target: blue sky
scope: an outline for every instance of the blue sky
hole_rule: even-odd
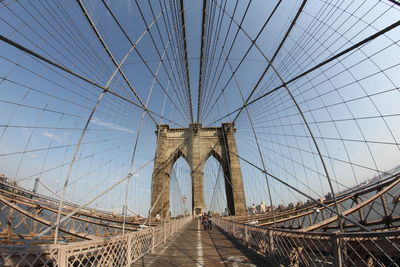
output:
[[[181,30],[173,19],[179,17],[174,2],[105,1],[130,39],[127,39],[101,1],[81,1],[118,65],[127,56],[121,68],[129,84],[119,72],[112,79],[115,66],[91,28],[76,1],[5,1],[0,2],[0,29],[2,35],[47,58],[103,86],[110,82],[109,91],[101,101],[91,120],[74,163],[66,198],[82,203],[127,175],[128,171],[134,171],[153,158],[156,144],[155,124],[149,114],[143,114],[138,97],[151,110],[157,123],[168,123],[172,127],[186,127],[190,121],[187,85],[185,81]],[[396,28],[293,82],[254,102],[241,112],[236,121],[238,150],[241,156],[291,184],[314,197],[325,195],[329,189],[321,160],[304,121],[308,123],[319,148],[336,193],[399,165],[400,141],[399,43],[400,30]],[[239,1],[235,10],[235,1],[207,1],[207,35],[203,62],[205,69],[201,119],[203,125],[219,126],[223,122],[234,120],[236,113],[226,116],[241,107],[254,88],[253,100],[317,64],[399,20],[399,7],[388,1],[322,1],[308,1],[264,77],[260,78],[283,38],[302,1],[282,1],[252,47],[252,41],[279,1]],[[33,57],[4,42],[0,42],[0,171],[30,189],[38,176],[51,189],[59,192],[67,175],[69,165],[86,122],[100,94],[101,89]],[[200,64],[202,1],[184,1],[190,84],[194,117],[197,113]],[[143,214],[148,212],[152,167],[152,163],[133,176],[129,185],[129,208]],[[241,165],[248,204],[269,202],[264,174],[242,161]],[[223,179],[214,159],[208,159],[205,172],[206,207],[224,210],[224,195],[213,198],[214,185]],[[174,212],[179,213],[181,194],[190,196],[190,170],[181,158],[175,165],[176,177],[171,193]],[[103,196],[93,206],[106,209],[120,208],[123,204],[127,182]],[[274,204],[294,202],[305,198],[270,179]],[[292,93],[303,115],[304,120],[287,91]],[[132,167],[131,162],[135,142],[140,133]],[[40,193],[51,194],[45,187],[41,186]],[[127,54],[132,47],[131,40],[137,49]],[[171,121],[159,119],[161,114]],[[243,18],[241,29],[237,26]],[[241,61],[250,46],[247,56]]]

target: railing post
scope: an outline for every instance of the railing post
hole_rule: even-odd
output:
[[[272,230],[268,230],[268,245],[270,253],[272,253],[274,250],[274,243]]]
[[[132,263],[132,239],[131,235],[127,235],[127,266],[130,266]]]
[[[59,245],[58,260],[58,262],[57,266],[62,267],[67,267],[67,245]]]
[[[333,253],[333,266],[336,267],[342,267],[342,261],[341,244],[339,234],[335,233],[332,235]]]
[[[237,238],[239,235],[239,231],[237,223],[234,224],[235,228],[235,237]]]
[[[155,227],[152,227],[152,246],[151,253],[154,253],[155,245]]]
[[[166,243],[166,225],[168,224],[164,223],[164,243]]]
[[[245,237],[244,238],[245,243],[248,243],[249,238],[248,235],[248,226],[246,223],[244,226]]]

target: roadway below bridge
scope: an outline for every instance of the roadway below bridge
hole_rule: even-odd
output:
[[[194,266],[232,266],[236,267],[243,266],[276,266],[267,260],[251,251],[225,235],[214,226],[212,230],[206,231],[203,228],[199,220],[194,219],[186,228],[163,244],[157,247],[153,253],[149,253],[137,261],[133,266]]]

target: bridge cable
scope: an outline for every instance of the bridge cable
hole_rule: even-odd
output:
[[[189,70],[188,55],[187,40],[186,33],[185,12],[184,4],[183,0],[180,0],[179,3],[181,17],[180,22],[181,22],[182,34],[182,38],[184,53],[185,65],[186,71],[186,75],[187,89],[188,93],[189,107],[191,121],[193,124],[194,120],[192,104],[191,87]]]

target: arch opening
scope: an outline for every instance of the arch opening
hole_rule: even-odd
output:
[[[221,167],[224,179],[218,179],[225,183],[225,189],[220,186],[216,188],[219,190],[224,190],[229,209],[229,214],[243,214],[245,211],[245,200],[243,184],[239,162],[237,158],[227,153],[228,150],[236,154],[236,144],[234,134],[235,130],[233,124],[225,123],[222,127],[202,128],[201,125],[192,125],[188,128],[178,128],[170,129],[168,125],[160,125],[156,133],[158,138],[152,182],[151,209],[152,216],[160,215],[164,218],[169,216],[170,190],[171,173],[173,165],[181,157],[185,158],[190,167],[192,196],[191,198],[193,215],[197,215],[205,211],[204,182],[203,183],[205,161],[211,156],[215,159]],[[188,199],[186,195],[182,194],[185,201]],[[211,190],[211,184],[210,188],[206,188],[207,192]],[[219,206],[218,210],[224,212]],[[207,199],[211,196],[206,196]]]
[[[169,187],[169,212],[170,217],[176,217],[190,214],[192,209],[192,202],[190,201],[192,198],[192,188],[191,169],[187,161],[182,153],[178,153],[177,158],[174,162],[171,168],[170,174]]]
[[[209,211],[216,214],[224,215],[228,215],[233,214],[228,204],[227,197],[231,192],[231,188],[229,178],[226,174],[228,170],[224,170],[221,160],[220,156],[212,150],[209,156],[204,165],[203,173],[204,173],[203,179],[204,183],[204,194],[205,212]]]

